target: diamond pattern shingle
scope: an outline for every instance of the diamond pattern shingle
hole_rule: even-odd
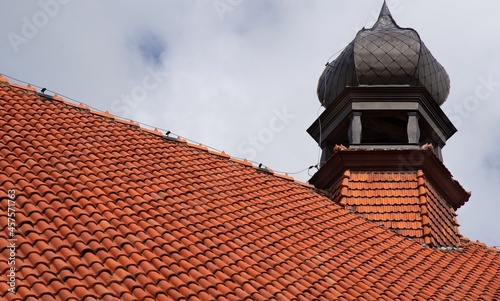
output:
[[[443,100],[447,98],[449,93],[450,87],[450,81],[447,73],[444,68],[437,60],[433,59],[432,55],[428,49],[422,41],[421,48],[422,54],[421,58],[419,62],[418,71],[418,78],[419,82],[418,84],[426,87],[432,96],[436,99],[441,99]]]
[[[9,293],[7,281],[0,281],[0,297],[7,300],[333,300],[494,300],[500,298],[500,253],[477,243],[463,242],[460,248],[444,251],[422,246],[360,217],[304,185],[283,177],[260,172],[249,165],[184,142],[164,139],[160,134],[59,99],[42,97],[34,91],[2,82],[0,87],[0,178],[2,189],[2,209],[7,205],[5,190],[16,190],[16,294]],[[393,193],[377,196],[383,204],[397,199],[404,207],[416,197],[408,192],[415,184],[415,175],[408,175],[408,179],[395,182],[409,186],[404,189],[392,188]],[[7,275],[9,268],[7,248],[3,248],[0,260],[0,274]],[[360,200],[365,186],[361,173],[351,198]],[[8,237],[7,220],[4,215],[0,219],[0,240],[5,243]],[[344,187],[340,186],[336,196],[342,198]]]
[[[397,31],[393,32],[392,31],[361,31],[355,41],[354,52],[354,56],[358,78],[361,85],[402,85],[411,83],[414,78],[420,55],[420,44],[417,33],[411,30]]]
[[[356,75],[356,71],[354,61],[354,40],[344,49],[337,59],[327,65],[318,83],[317,94],[323,105],[326,107],[330,105],[332,100],[336,98],[343,89],[348,86],[355,86],[359,85]]]
[[[437,61],[423,42],[415,30],[408,28],[402,28],[397,25],[385,2],[378,19],[372,28],[360,30],[354,39],[335,60],[328,64],[318,82],[317,94],[321,103],[326,107],[334,103],[337,97],[347,86],[372,85],[396,85],[425,87],[439,105],[443,104],[447,98],[450,90],[450,79],[444,67]]]

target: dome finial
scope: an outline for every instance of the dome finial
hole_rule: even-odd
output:
[[[338,57],[327,65],[318,83],[318,97],[323,106],[327,107],[333,104],[338,104],[336,99],[347,87],[362,86],[383,86],[404,85],[414,87],[425,87],[439,106],[444,103],[450,91],[450,81],[445,69],[432,55],[421,39],[418,33],[413,28],[401,28],[395,22],[387,6],[388,2],[384,1],[378,20],[372,28],[364,28],[358,32],[355,38],[341,53]]]
[[[385,0],[384,0],[383,5],[381,10],[377,21],[372,28],[372,29],[379,28],[399,28],[399,27],[393,18],[388,6]]]

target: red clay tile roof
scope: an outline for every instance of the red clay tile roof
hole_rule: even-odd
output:
[[[333,198],[348,210],[385,227],[401,235],[431,246],[442,247],[459,247],[461,237],[458,230],[458,224],[455,211],[426,179],[423,170],[410,172],[374,172],[346,171],[333,189],[339,191],[339,195]]]
[[[35,91],[0,82],[0,183],[2,187],[2,209],[7,207],[7,190],[15,189],[16,224],[16,294],[9,293],[7,281],[0,281],[0,296],[7,300],[220,300],[465,300],[500,300],[500,254],[494,249],[470,242],[457,249],[436,250],[407,239],[349,212],[312,189],[285,178],[260,172],[248,165],[185,143],[166,140],[159,134],[60,100],[41,97]],[[9,272],[9,250],[4,247],[0,261],[0,274],[6,279]],[[0,219],[0,240],[6,245],[8,237],[7,218],[3,213]]]

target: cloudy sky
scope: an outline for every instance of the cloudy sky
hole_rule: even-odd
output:
[[[353,39],[360,28],[373,26],[383,0],[320,1],[316,0],[252,0],[74,1],[64,0],[12,1],[3,0],[0,15],[0,73],[55,91],[101,110],[163,129],[226,152],[236,157],[244,157],[263,164],[277,171],[293,173],[318,163],[318,148],[306,130],[322,111],[316,96],[317,81],[328,59]],[[450,74],[453,89],[443,108],[459,130],[444,149],[445,164],[465,188],[473,193],[471,200],[458,212],[462,235],[500,247],[500,118],[500,24],[498,17],[500,2],[489,0],[467,1],[393,0],[388,3],[399,26],[415,28],[428,47]],[[310,177],[306,171],[293,176],[306,182]]]

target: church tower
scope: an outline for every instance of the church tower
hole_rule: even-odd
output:
[[[328,192],[333,200],[364,217],[407,237],[433,247],[456,247],[460,245],[460,236],[455,211],[467,201],[470,195],[453,178],[442,162],[442,149],[448,140],[457,130],[440,107],[446,100],[450,90],[450,79],[444,68],[434,57],[414,29],[398,27],[384,1],[379,17],[372,28],[360,30],[354,39],[333,62],[328,63],[319,80],[317,94],[325,110],[307,131],[322,148],[320,168],[310,181],[313,185]]]

